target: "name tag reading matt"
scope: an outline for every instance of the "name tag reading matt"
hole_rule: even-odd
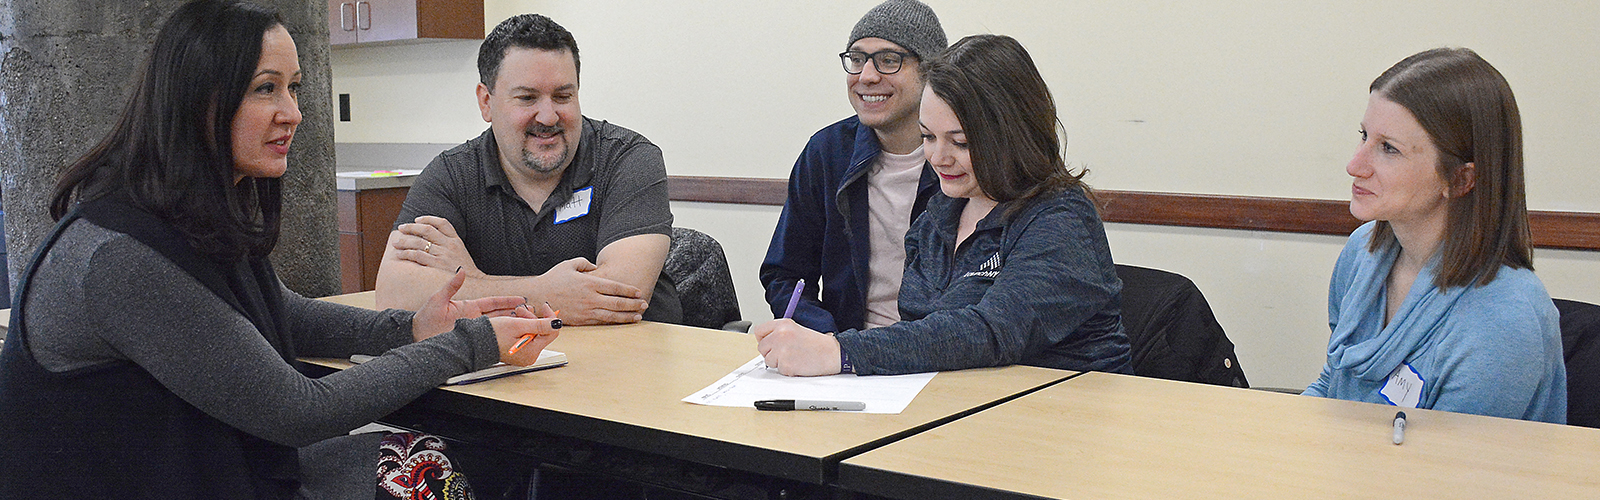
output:
[[[1389,376],[1388,380],[1380,392],[1390,404],[1401,407],[1416,408],[1420,401],[1425,381],[1421,377],[1409,364],[1402,364]]]
[[[554,224],[560,224],[588,214],[590,210],[593,192],[593,186],[574,191],[568,202],[556,209],[554,219]]]

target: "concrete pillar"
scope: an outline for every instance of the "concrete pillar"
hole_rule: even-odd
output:
[[[25,267],[33,249],[52,227],[47,208],[56,180],[64,167],[87,152],[111,129],[132,88],[131,82],[163,21],[187,0],[80,0],[0,0],[0,190],[3,194],[9,277],[16,278]],[[339,292],[339,279],[334,170],[333,124],[326,2],[322,0],[256,0],[279,9],[297,45],[304,76],[299,103],[304,119],[296,134],[284,180],[284,218],[280,240],[272,258],[281,278],[290,288],[313,298]]]

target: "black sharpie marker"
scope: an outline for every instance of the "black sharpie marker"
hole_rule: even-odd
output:
[[[817,410],[852,411],[863,411],[865,407],[865,402],[841,401],[799,400],[761,400],[754,403],[755,409],[767,411]]]
[[[1404,434],[1406,423],[1406,416],[1404,412],[1400,411],[1395,416],[1393,423],[1392,442],[1396,445],[1402,444],[1404,440]]]

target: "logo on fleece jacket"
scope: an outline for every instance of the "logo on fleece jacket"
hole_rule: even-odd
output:
[[[1000,254],[997,252],[986,261],[979,266],[978,270],[965,273],[961,278],[975,277],[995,278],[998,274],[1002,263]]]

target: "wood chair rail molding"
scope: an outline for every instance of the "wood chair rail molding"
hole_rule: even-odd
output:
[[[1361,223],[1348,213],[1348,201],[1330,200],[1107,190],[1095,190],[1102,217],[1105,222],[1334,235],[1347,235]],[[668,176],[669,197],[675,201],[775,206],[783,206],[787,193],[787,179],[689,176]],[[1545,211],[1530,211],[1530,225],[1535,246],[1542,248],[1600,251],[1600,213]]]

